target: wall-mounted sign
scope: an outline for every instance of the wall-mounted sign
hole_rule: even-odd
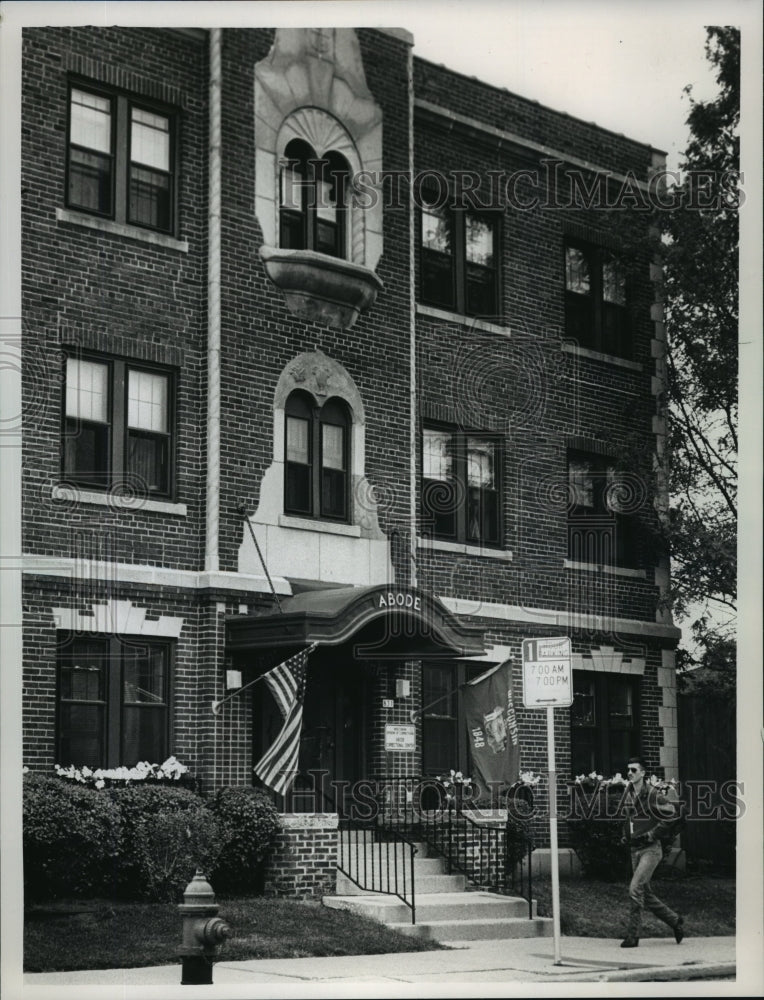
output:
[[[388,698],[382,698],[382,709],[390,709],[394,707],[394,699]]]
[[[407,752],[416,750],[416,727],[412,724],[388,724],[385,725],[385,751],[400,751]]]

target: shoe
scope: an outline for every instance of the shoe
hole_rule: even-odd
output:
[[[683,921],[683,917],[680,916],[676,924],[673,929],[676,942],[678,945],[682,942],[684,935]]]
[[[628,948],[637,947],[639,944],[639,938],[627,937],[621,943],[620,948]]]

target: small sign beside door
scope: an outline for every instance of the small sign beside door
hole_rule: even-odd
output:
[[[416,727],[412,724],[388,724],[385,725],[385,751],[414,751],[416,748]]]

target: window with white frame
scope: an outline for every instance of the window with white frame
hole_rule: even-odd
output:
[[[172,234],[175,224],[174,202],[176,185],[175,148],[176,117],[172,112],[120,92],[84,84],[72,84],[69,93],[69,111],[66,201],[68,207],[114,220]]]
[[[97,489],[124,487],[156,497],[169,497],[172,491],[173,419],[173,376],[169,371],[150,368],[118,358],[95,355],[89,356],[71,354],[65,358],[65,380],[62,472],[67,481],[80,486]]]

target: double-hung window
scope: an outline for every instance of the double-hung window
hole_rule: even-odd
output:
[[[289,249],[306,249],[341,258],[347,257],[347,228],[348,214],[346,204],[349,181],[349,167],[344,158],[336,152],[330,152],[320,159],[306,142],[295,138],[287,145],[280,175],[280,246]]]
[[[636,528],[634,514],[625,509],[623,498],[626,492],[619,480],[614,461],[603,456],[570,450],[568,454],[568,476],[569,496],[568,519],[568,556],[572,561],[603,566],[634,567],[636,562]]]
[[[483,672],[484,665],[465,663],[436,663],[424,661],[422,665],[423,743],[423,773],[428,776],[448,774],[451,769],[459,769],[466,773],[471,773],[472,765],[462,702],[460,687]]]
[[[308,394],[297,391],[288,396],[285,411],[286,423],[285,446],[285,513],[305,517],[345,522],[349,521],[349,503],[350,419],[347,407],[341,400],[332,397],[319,408]]]
[[[623,266],[610,251],[582,242],[569,240],[565,246],[565,318],[566,336],[576,341],[578,345],[616,356],[627,357],[631,354],[630,330],[626,280]]]
[[[63,440],[63,475],[67,481],[79,486],[97,489],[125,488],[139,495],[169,497],[172,491],[173,405],[174,388],[172,374],[166,370],[153,369],[118,358],[95,356],[69,355],[66,359]]]
[[[168,642],[108,636],[62,638],[58,650],[57,762],[62,765],[98,767],[132,766],[141,761],[160,763],[166,759],[169,745],[169,723],[171,648]]]
[[[610,673],[599,673],[575,670],[573,674],[573,703],[571,709],[571,763],[573,774],[590,774],[593,770],[604,774],[625,773],[626,763],[631,756],[639,752],[639,677]]]
[[[423,303],[470,316],[495,319],[499,313],[498,292],[498,219],[495,213],[482,213],[468,209],[452,209],[443,203],[439,196],[424,190],[421,196],[420,229],[420,298]]]
[[[422,532],[436,538],[474,545],[498,546],[502,543],[501,506],[500,446],[496,438],[464,431],[456,428],[424,427],[422,439]]]
[[[176,124],[174,115],[167,109],[157,107],[118,92],[72,84],[69,94],[69,116],[67,182],[67,206],[123,223],[127,223],[166,233],[173,233],[174,225]]]

